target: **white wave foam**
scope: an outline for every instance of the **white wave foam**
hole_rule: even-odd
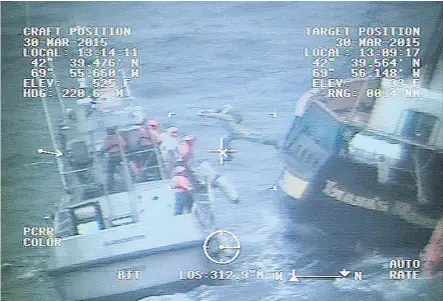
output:
[[[33,280],[41,276],[42,269],[34,269],[33,270],[29,270],[25,272],[24,273],[17,276],[17,279],[22,280]]]
[[[1,264],[1,270],[13,268],[15,265],[11,263],[7,262],[5,262]]]
[[[175,295],[156,296],[145,298],[138,300],[139,301],[194,301],[196,300],[192,299],[184,294],[173,294]]]

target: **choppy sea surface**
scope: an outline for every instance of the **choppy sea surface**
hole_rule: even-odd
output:
[[[178,125],[183,132],[198,136],[198,156],[217,165],[217,158],[205,150],[217,147],[219,138],[226,134],[223,128],[212,122],[195,116],[199,109],[207,107],[215,108],[230,103],[239,109],[245,116],[244,126],[254,132],[281,137],[290,125],[295,102],[311,86],[311,60],[303,57],[303,48],[333,44],[332,37],[305,37],[305,26],[421,26],[423,42],[431,35],[439,9],[438,4],[430,2],[135,2],[2,2],[1,28],[2,114],[2,183],[2,301],[36,301],[59,300],[51,283],[43,272],[49,259],[44,248],[24,248],[21,243],[23,227],[46,225],[42,217],[53,210],[61,195],[61,186],[53,158],[38,156],[37,149],[51,146],[41,103],[38,99],[26,99],[22,97],[23,78],[29,77],[30,63],[22,57],[23,38],[22,31],[25,24],[36,26],[131,26],[133,36],[113,39],[115,47],[137,47],[141,61],[141,77],[132,83],[132,93],[146,110],[162,123]],[[417,258],[429,235],[428,231],[417,229],[398,221],[350,210],[334,217],[333,232],[344,235],[330,235],[320,218],[314,214],[306,220],[297,220],[293,206],[286,206],[290,201],[279,192],[269,190],[281,174],[283,167],[276,150],[270,147],[240,141],[233,143],[238,152],[234,160],[218,168],[236,183],[242,201],[237,205],[230,204],[220,196],[216,205],[218,226],[236,233],[242,241],[242,255],[231,269],[238,271],[258,269],[271,272],[297,269],[298,273],[335,274],[343,268],[363,272],[364,278],[361,282],[347,279],[327,280],[304,280],[299,284],[281,283],[271,280],[237,282],[215,287],[202,286],[185,293],[170,292],[168,296],[150,297],[146,300],[198,300],[211,301],[232,300],[257,301],[308,300],[312,301],[349,300],[377,301],[382,300],[442,300],[440,280],[387,281],[388,261],[393,258]],[[56,62],[60,79],[69,81],[65,65]],[[337,70],[346,70],[344,61],[339,61]],[[177,113],[172,120],[167,118],[168,111]],[[269,112],[277,112],[277,118],[270,118]]]

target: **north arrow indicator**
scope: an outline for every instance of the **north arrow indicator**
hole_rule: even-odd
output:
[[[310,276],[304,275],[297,275],[295,269],[293,269],[291,279],[290,277],[289,282],[297,283],[300,282],[300,279],[338,279],[347,277],[347,276],[352,272],[345,269],[344,269],[338,273],[341,275],[308,275]]]
[[[352,272],[345,269],[342,270],[338,272],[344,277],[346,277]]]

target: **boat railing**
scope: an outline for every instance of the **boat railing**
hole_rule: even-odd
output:
[[[88,171],[92,169],[90,168],[81,168],[83,169],[78,169],[70,171],[66,171],[59,173],[62,175],[68,175],[84,171]]]
[[[106,202],[108,209],[108,217],[111,222],[121,217],[110,196],[116,193],[126,192],[127,203],[129,203],[130,211],[125,215],[125,219],[130,215],[132,222],[138,222],[138,214],[136,206],[137,201],[136,196],[133,192],[135,183],[168,179],[164,163],[156,146],[146,149],[142,149],[132,152],[121,145],[119,155],[121,159],[118,164],[116,174],[120,175],[119,184],[123,185],[110,186],[106,178],[108,171],[109,163],[103,150],[98,150],[105,140],[107,127],[116,127],[119,136],[132,120],[125,115],[137,107],[125,106],[109,112],[102,111],[98,108],[91,108],[94,114],[85,114],[86,110],[93,103],[94,99],[87,100],[69,105],[63,101],[57,86],[55,95],[58,100],[58,106],[48,106],[45,98],[41,98],[54,150],[61,149],[64,155],[56,158],[63,187],[69,197],[66,205],[73,206],[85,201],[92,201],[100,197],[100,202]],[[71,153],[63,142],[71,142],[77,139],[82,140],[85,145],[81,150],[81,156],[87,157],[79,164],[74,161]],[[71,120],[72,124],[64,135],[63,141],[55,137],[55,124],[52,118],[61,117],[67,121]],[[131,175],[130,164],[134,157],[140,157],[141,162],[145,163],[141,167],[141,172],[148,176],[138,178]],[[121,103],[132,100],[129,88],[122,79],[117,85],[125,91]],[[108,91],[101,91],[101,98],[110,97],[112,101],[116,96]],[[51,65],[53,77],[55,77],[55,66]],[[122,70],[120,79],[126,78]],[[71,112],[75,113],[72,119],[68,116]],[[149,157],[153,160],[147,160],[142,157]]]
[[[71,195],[72,199],[71,203],[77,203],[81,201],[97,197],[104,195],[105,191],[105,185],[101,180],[99,174],[101,173],[100,166],[95,164],[88,167],[76,169],[68,170],[63,170],[59,173],[65,181],[65,190]]]
[[[129,137],[124,134],[135,127],[131,126],[119,126],[115,127],[115,134],[119,138],[119,152],[113,156],[120,156],[120,161],[115,163],[115,173],[111,177],[113,179],[116,173],[119,177],[119,181],[115,182],[116,185],[109,183],[109,173],[110,164],[109,162],[111,154],[106,152],[103,147],[107,140],[106,133],[107,128],[105,124],[101,124],[101,127],[95,128],[95,131],[90,131],[86,134],[80,132],[74,135],[78,139],[73,139],[68,144],[72,145],[73,142],[80,142],[85,144],[85,147],[81,148],[82,155],[89,158],[85,160],[88,166],[76,166],[72,159],[72,153],[69,149],[64,157],[65,166],[70,170],[65,169],[60,172],[61,176],[67,180],[66,191],[70,192],[73,197],[74,204],[80,201],[86,200],[98,197],[104,197],[110,205],[109,195],[115,193],[126,192],[128,199],[132,199],[133,203],[136,203],[135,197],[132,192],[135,183],[139,183],[167,179],[168,177],[165,171],[164,163],[157,147],[154,143],[148,147],[139,146],[132,151],[127,144]],[[142,128],[138,125],[137,131]],[[91,122],[97,122],[92,119]]]
[[[162,158],[156,146],[152,146],[145,149],[130,152],[126,152],[122,155],[125,157],[126,164],[131,168],[131,163],[135,161],[139,161],[138,171],[132,171],[137,173],[144,173],[150,170],[157,170],[157,174],[152,177],[150,175],[146,176],[142,174],[138,182],[143,182],[153,180],[161,180],[167,178]]]

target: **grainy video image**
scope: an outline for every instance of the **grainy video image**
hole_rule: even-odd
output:
[[[149,2],[55,2],[1,2],[1,301],[216,301],[229,300],[252,301],[419,301],[443,301],[443,205],[442,201],[443,113],[443,69],[442,60],[443,12],[442,2]]]

